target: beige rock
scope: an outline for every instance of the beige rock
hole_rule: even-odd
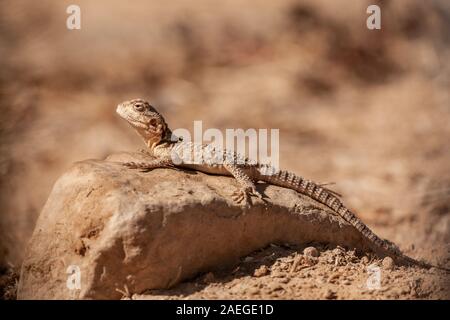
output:
[[[334,299],[338,298],[337,297],[336,294],[337,293],[331,290],[329,288],[324,294],[323,296],[324,298],[329,300]]]
[[[305,248],[303,252],[305,256],[316,257],[320,256],[319,255],[319,254],[318,250],[314,247],[309,247]]]
[[[395,264],[392,258],[390,257],[385,257],[382,262],[382,265],[384,269],[389,270],[393,270],[395,266]]]
[[[257,277],[261,277],[266,275],[269,274],[269,270],[267,266],[263,265],[261,266],[257,269],[254,272],[254,276]]]
[[[90,160],[77,163],[56,182],[38,220],[23,263],[18,291],[18,299],[118,299],[124,295],[140,294],[147,289],[167,288],[198,274],[236,263],[238,259],[273,242],[278,243],[304,244],[313,241],[343,245],[364,250],[368,248],[355,228],[327,210],[298,210],[319,205],[312,200],[293,191],[269,185],[263,191],[270,200],[269,207],[259,200],[254,200],[254,206],[247,208],[234,204],[230,196],[237,186],[235,179],[189,171],[158,169],[146,173],[127,169],[114,161],[140,161],[145,155],[122,153],[108,157],[107,161]],[[80,290],[76,286],[78,274],[80,281]]]

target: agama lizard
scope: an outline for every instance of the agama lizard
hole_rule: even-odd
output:
[[[238,204],[242,203],[251,204],[251,195],[263,199],[263,195],[256,190],[255,183],[261,181],[278,186],[292,189],[311,198],[328,207],[357,229],[368,242],[373,250],[383,256],[389,256],[399,264],[410,265],[416,265],[426,268],[434,267],[448,271],[448,269],[416,260],[405,255],[391,242],[380,238],[373,232],[351,211],[342,203],[338,194],[322,185],[303,178],[291,172],[283,170],[277,170],[269,165],[258,163],[233,152],[217,149],[206,144],[201,144],[183,141],[173,135],[162,115],[153,106],[140,98],[120,103],[117,107],[117,113],[130,124],[144,140],[148,148],[147,152],[155,158],[146,162],[128,162],[123,164],[127,167],[133,169],[138,169],[146,171],[158,168],[185,168],[197,170],[205,173],[232,176],[238,181],[240,188],[234,192],[232,197]]]

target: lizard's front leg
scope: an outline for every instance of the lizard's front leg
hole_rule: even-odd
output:
[[[143,162],[127,162],[122,164],[125,166],[131,169],[139,169],[139,170],[144,172],[149,171],[153,169],[160,168],[175,168],[175,166],[173,163],[171,158],[166,158],[162,159],[153,159],[149,161]]]
[[[262,195],[258,190],[257,192],[255,184],[252,180],[244,171],[239,165],[233,164],[229,164],[225,163],[224,166],[233,176],[237,180],[240,185],[240,189],[235,191],[232,196],[233,200],[239,204],[243,202],[243,201],[247,204],[251,204],[250,198],[252,195],[257,197],[263,199]]]

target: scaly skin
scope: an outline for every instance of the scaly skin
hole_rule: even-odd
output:
[[[152,161],[136,163],[134,162],[124,163],[128,168],[146,171],[158,168],[173,168],[177,167],[197,170],[205,173],[232,176],[238,181],[240,188],[234,192],[232,198],[238,203],[251,204],[251,195],[264,200],[263,195],[256,189],[255,182],[262,181],[274,185],[291,189],[306,195],[328,207],[357,229],[368,241],[375,252],[382,256],[391,256],[398,264],[415,265],[426,268],[434,267],[450,271],[445,268],[431,265],[424,262],[415,260],[401,253],[399,249],[392,243],[379,237],[370,230],[356,215],[343,205],[337,193],[319,184],[301,177],[291,172],[276,169],[269,166],[252,161],[237,154],[222,150],[206,145],[188,142],[184,142],[180,139],[172,137],[172,133],[161,114],[145,100],[136,99],[123,102],[117,106],[117,113],[131,124],[144,140],[148,148],[148,153],[156,158]]]

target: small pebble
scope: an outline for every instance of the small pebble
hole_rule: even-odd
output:
[[[328,289],[324,295],[324,298],[327,299],[335,299],[336,297],[336,293],[329,289]]]
[[[308,247],[304,249],[303,254],[306,256],[314,257],[318,257],[319,255],[319,254],[318,250],[314,247]]]
[[[269,270],[267,266],[265,265],[263,265],[254,271],[254,275],[255,277],[259,277],[267,275],[269,272]]]
[[[395,265],[393,259],[390,257],[385,257],[382,262],[382,265],[384,269],[389,270],[393,270]]]

